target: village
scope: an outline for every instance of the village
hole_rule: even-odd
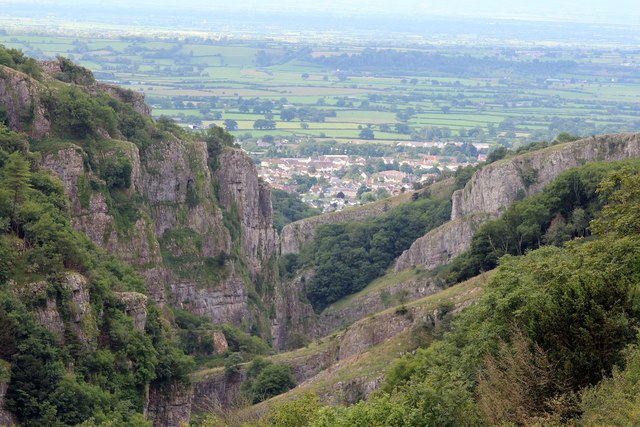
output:
[[[452,172],[461,167],[476,164],[485,160],[488,144],[478,143],[474,145],[479,153],[477,157],[451,156],[421,154],[410,157],[400,153],[385,157],[370,157],[346,155],[322,155],[298,158],[265,158],[261,160],[258,170],[259,176],[273,187],[291,193],[298,193],[304,202],[325,212],[331,212],[396,195],[434,181],[447,171]],[[420,142],[409,141],[398,143],[398,146],[417,148],[439,148],[447,144],[462,144],[457,142]]]

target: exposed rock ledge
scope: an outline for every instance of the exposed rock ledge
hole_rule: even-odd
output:
[[[640,133],[626,133],[587,138],[499,161],[485,167],[474,174],[463,190],[457,190],[452,197],[452,220],[415,241],[410,248],[399,257],[395,267],[395,272],[414,265],[423,265],[430,269],[444,264],[467,249],[470,245],[474,229],[487,219],[498,217],[503,209],[518,199],[519,194],[529,196],[539,192],[556,177],[566,170],[594,161],[612,161],[640,157]],[[526,184],[524,177],[528,177]]]
[[[459,255],[467,249],[476,230],[478,225],[482,223],[487,217],[486,215],[469,215],[464,217],[454,219],[431,231],[427,234],[414,242],[408,250],[404,251],[395,264],[394,271],[398,272],[410,267],[421,265],[428,269],[447,263],[453,258]]]

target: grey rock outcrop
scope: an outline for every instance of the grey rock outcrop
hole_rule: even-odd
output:
[[[236,273],[232,265],[230,277],[218,286],[214,287],[200,287],[189,282],[182,282],[178,279],[170,280],[170,292],[173,305],[198,315],[207,317],[214,323],[232,323],[240,326],[244,320],[250,320],[250,313],[248,307],[248,295],[245,283]]]
[[[38,83],[25,74],[1,65],[0,66],[0,104],[6,108],[7,120],[7,126],[11,129],[15,131],[28,133],[32,138],[40,138],[48,134],[50,130],[50,122],[46,119],[38,91]]]
[[[0,427],[11,427],[16,425],[16,420],[12,413],[4,408],[5,399],[8,388],[9,378],[4,378],[0,377]],[[4,368],[0,365],[0,370]]]
[[[63,342],[67,325],[82,342],[88,342],[89,338],[86,334],[87,326],[93,324],[93,316],[90,304],[87,279],[79,273],[66,272],[60,285],[68,294],[69,298],[67,302],[69,310],[69,317],[66,324],[60,313],[62,308],[58,306],[56,299],[49,296],[47,291],[49,287],[49,283],[45,281],[33,282],[23,286],[16,292],[22,299],[37,300],[43,301],[41,306],[37,308],[35,313],[40,323]]]
[[[225,373],[223,369],[217,369],[205,376],[194,384],[194,393],[193,406],[194,410],[211,413],[215,413],[224,409],[232,405],[240,391],[240,387],[246,376],[242,369],[240,372],[231,374]]]
[[[158,387],[151,387],[149,391],[148,404],[145,411],[146,418],[152,421],[154,427],[176,427],[188,424],[190,420],[194,393],[192,386],[186,386],[182,384],[174,383]]]
[[[454,196],[455,209],[451,210],[453,219],[472,213],[485,213],[496,216],[502,209],[518,199],[518,192],[523,192],[528,196],[539,192],[556,177],[565,170],[582,165],[588,162],[621,160],[640,156],[640,133],[625,133],[586,138],[496,162],[475,173],[465,187]]]
[[[479,214],[456,218],[431,231],[424,236],[416,240],[409,249],[403,252],[396,262],[394,267],[394,271],[398,272],[418,265],[428,269],[448,263],[450,260],[459,255],[467,249],[478,225],[487,217]]]
[[[119,292],[115,294],[126,307],[125,310],[126,314],[133,318],[134,326],[137,330],[143,331],[145,327],[147,316],[147,310],[148,298],[146,295],[136,292]]]
[[[419,299],[438,292],[442,289],[430,279],[413,278],[377,288],[373,291],[351,297],[349,304],[330,306],[319,315],[317,323],[318,336],[325,336],[338,329],[347,327],[357,321],[392,306]]]
[[[279,281],[276,285],[274,297],[275,316],[271,324],[272,346],[277,349],[283,350],[303,343],[294,343],[296,337],[304,337],[307,339],[313,339],[318,336],[316,316],[310,304],[303,302],[303,291],[305,287],[305,283],[310,280],[313,275],[313,270],[305,270],[290,280]]]
[[[452,221],[436,229],[414,242],[411,247],[398,258],[395,267],[396,272],[416,264],[430,268],[447,263],[451,258],[460,254],[469,247],[475,228],[484,221],[498,217],[505,208],[522,196],[529,196],[539,192],[556,177],[566,170],[594,161],[608,161],[621,160],[640,156],[640,134],[626,133],[587,138],[543,149],[493,163],[476,172],[464,188],[455,192],[452,197]]]
[[[269,186],[259,180],[254,162],[243,151],[236,149],[225,149],[219,156],[220,165],[215,175],[219,185],[218,195],[221,205],[232,215],[237,213],[242,229],[240,238],[242,253],[253,277],[262,272],[263,266],[270,257],[275,254],[277,234],[272,224],[272,216],[271,193]]]

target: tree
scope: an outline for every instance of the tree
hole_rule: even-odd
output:
[[[259,119],[254,122],[253,127],[255,129],[259,129],[263,130],[268,129],[275,129],[276,125],[275,121],[271,120]]]
[[[291,370],[288,366],[276,364],[270,364],[262,369],[257,376],[253,385],[252,390],[254,397],[254,403],[258,403],[271,397],[285,392],[296,386],[296,382]]]
[[[30,181],[31,173],[29,169],[29,162],[25,160],[20,152],[14,152],[8,157],[5,169],[3,184],[4,189],[7,193],[10,208],[9,213],[11,221],[14,226],[17,231],[16,214],[19,208],[24,201],[31,186]]]
[[[296,113],[294,109],[289,108],[287,109],[283,109],[280,114],[281,121],[282,120],[286,121],[290,121],[292,120],[296,117]]]
[[[226,119],[224,122],[224,126],[226,131],[234,131],[238,129],[238,124],[236,120],[230,119]]]
[[[375,135],[372,129],[368,127],[363,129],[362,129],[359,134],[360,139],[371,140],[375,139]]]

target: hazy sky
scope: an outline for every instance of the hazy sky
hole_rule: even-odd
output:
[[[92,7],[122,9],[134,8],[138,9],[146,7],[173,11],[176,15],[180,15],[181,11],[194,8],[212,11],[229,11],[245,13],[249,16],[255,11],[284,11],[288,13],[319,13],[323,15],[343,15],[350,16],[364,14],[390,14],[410,17],[425,16],[473,16],[493,18],[535,19],[640,25],[640,1],[636,0],[502,0],[361,0],[272,0],[268,1],[250,0],[231,1],[210,0],[21,0],[0,0],[0,15],[11,15],[12,9],[22,8],[29,4],[45,4],[51,7],[79,6],[86,10]]]

